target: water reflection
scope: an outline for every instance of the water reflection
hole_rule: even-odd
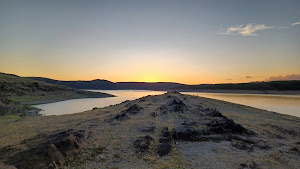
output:
[[[40,113],[46,115],[56,115],[76,113],[85,111],[90,110],[95,107],[99,107],[99,108],[117,104],[122,102],[126,100],[133,100],[144,96],[151,95],[157,95],[165,93],[164,91],[158,91],[136,90],[92,90],[90,91],[109,93],[119,97],[105,98],[96,98],[80,99],[70,100],[53,103],[37,105],[33,106],[45,110]],[[287,114],[295,116],[300,117],[300,95],[278,95],[256,94],[240,94],[218,93],[210,93],[188,92],[184,92],[184,94],[196,95],[204,97],[216,99],[250,106],[259,108],[284,114]]]
[[[90,110],[95,107],[101,108],[104,107],[117,104],[122,102],[126,100],[133,100],[144,96],[151,95],[157,95],[165,93],[166,92],[160,91],[156,91],[136,90],[89,90],[91,91],[108,93],[116,96],[118,97],[100,98],[92,98],[80,99],[68,100],[59,102],[43,104],[38,105],[34,105],[34,107],[44,110],[40,112],[43,116],[56,115],[69,114],[81,112],[88,110]]]
[[[195,95],[203,97],[211,98],[221,100],[227,101],[229,102],[241,104],[258,108],[262,109],[276,112],[284,114],[287,114],[295,116],[300,117],[300,96],[298,95],[282,95],[260,94],[241,94],[219,93],[210,93],[188,92],[182,92],[185,94]]]

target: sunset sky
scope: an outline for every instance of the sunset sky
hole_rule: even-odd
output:
[[[224,1],[216,0],[180,0],[139,0],[135,1],[123,0],[109,0],[105,1],[97,0],[50,0],[32,1],[0,0],[0,72],[16,74],[22,76],[39,76],[62,80],[81,80],[104,79],[116,82],[124,81],[169,82],[176,82],[190,84],[215,83],[229,83],[286,79],[300,79],[300,1],[292,0],[228,0]]]

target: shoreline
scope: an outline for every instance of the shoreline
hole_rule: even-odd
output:
[[[245,94],[260,94],[283,95],[300,95],[300,90],[281,90],[283,91],[275,90],[232,90],[214,89],[199,89],[195,90],[191,89],[174,89],[156,90],[138,89],[110,89],[107,91],[117,91],[121,90],[130,91],[163,91],[165,92],[170,91],[187,92],[191,92],[210,93],[220,93]],[[81,89],[79,90],[94,91],[98,91],[96,90],[102,91],[106,91],[106,89]]]
[[[251,104],[247,104],[247,102],[243,102],[233,101],[233,103],[230,99],[226,101],[229,103],[238,104],[242,105],[249,106],[262,109],[263,110],[274,112],[282,114],[289,114],[295,117],[299,117],[299,115],[294,111],[290,112],[290,110],[286,112],[283,108],[279,109],[277,109],[281,107],[275,108],[266,108]],[[252,94],[246,93],[222,93],[225,95],[219,95],[222,96],[228,96],[225,94],[229,94],[231,96],[236,96],[251,97],[251,95],[255,95],[259,97],[283,97],[294,98],[299,99],[299,95],[291,95],[267,94],[256,94],[250,93]],[[204,93],[202,94],[200,91],[199,93],[195,92],[182,92],[182,94],[195,95],[199,95],[200,97],[204,97],[211,98],[216,100],[220,100],[225,101],[221,98],[215,97],[214,94],[216,94],[216,96],[218,96],[217,93]],[[148,92],[146,91],[152,92],[149,90],[121,90],[124,91],[128,91],[137,92],[141,91]],[[116,95],[116,97],[120,97],[118,96],[118,92],[114,92],[114,90],[108,90],[111,92],[108,92],[108,93]],[[101,108],[105,106],[109,106],[110,104],[108,105],[104,105],[100,106],[94,105],[94,107],[98,107]],[[56,100],[52,102],[62,101],[66,101],[64,100]],[[122,101],[118,102],[113,103],[115,104],[122,103],[120,102]],[[48,103],[52,103],[51,101],[47,101],[46,104]],[[85,110],[90,110],[90,108],[86,108]],[[106,91],[100,90],[100,92],[104,92]],[[39,105],[36,103],[32,105]],[[83,100],[81,101],[85,102],[87,101]],[[43,102],[42,103],[38,103],[41,104],[45,104]],[[85,111],[82,108],[81,111]],[[163,91],[162,93],[166,92],[167,91]],[[146,93],[145,96],[147,95]],[[65,113],[68,114],[70,113]]]
[[[200,96],[195,95],[195,97],[198,97],[207,99],[211,101],[212,102],[218,103],[219,102],[224,104],[228,104],[232,106],[241,107],[243,107],[247,109],[247,108],[260,110],[261,111],[265,111],[267,112],[276,114],[284,116],[288,116],[294,118],[299,118],[300,120],[300,117],[293,115],[281,113],[273,111],[260,108],[247,105],[243,104],[235,103],[228,101],[222,100],[211,98]]]
[[[105,98],[112,97],[116,97],[118,96],[110,95],[112,96],[108,96],[94,97],[87,97],[71,98],[62,99],[52,100],[46,100],[30,102],[24,102],[20,104],[22,104],[30,106],[34,108],[33,110],[28,112],[27,114],[30,116],[43,116],[43,115],[39,113],[44,110],[37,108],[33,106],[43,104],[54,103],[64,101],[79,99],[97,98]]]
[[[21,102],[22,104],[27,105],[32,105],[30,106],[42,104],[52,103],[64,101],[70,100],[81,99],[96,98],[107,98],[112,97],[116,97],[118,96],[110,95],[112,96],[108,96],[92,97],[82,97],[68,98],[64,99],[48,100],[37,101],[29,102]]]
[[[282,91],[274,90],[268,90],[264,91],[260,90],[224,90],[218,89],[220,90],[210,89],[204,89],[194,90],[190,90],[186,89],[188,90],[177,90],[175,91],[184,92],[192,92],[209,93],[224,93],[241,94],[263,94],[280,95],[300,95],[300,90],[286,90]]]
[[[96,94],[90,95],[82,95],[76,96],[70,95],[72,96],[56,97],[56,99],[52,96],[47,98],[47,97],[42,98],[42,99],[38,97],[30,96],[24,99],[25,98],[15,98],[17,97],[9,98],[2,98],[0,101],[0,105],[1,111],[0,116],[4,116],[8,115],[8,116],[12,115],[21,116],[21,117],[26,116],[41,116],[43,115],[39,113],[43,110],[38,108],[34,107],[34,105],[45,104],[76,99],[95,98],[101,98],[116,97],[116,96],[109,94],[103,93],[99,93],[93,92]],[[15,99],[28,100],[36,100],[34,101],[19,101]]]

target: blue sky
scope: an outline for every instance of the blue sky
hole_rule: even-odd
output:
[[[300,73],[300,1],[284,0],[263,0],[251,1],[241,0],[219,1],[214,0],[206,1],[178,1],[174,0],[148,1],[141,0],[137,1],[93,1],[89,0],[85,1],[74,0],[28,1],[1,0],[0,5],[0,71],[27,76],[46,76],[52,78],[66,80],[91,79],[100,78],[115,81],[173,81],[192,84],[205,83],[224,83],[254,81],[261,81],[274,77],[286,76],[297,77]]]

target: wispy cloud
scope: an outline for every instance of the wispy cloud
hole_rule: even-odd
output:
[[[250,76],[246,76],[246,78],[251,79],[249,78],[254,78]]]
[[[254,33],[258,31],[268,30],[266,29],[271,29],[272,27],[260,24],[261,25],[253,24],[248,24],[246,25],[241,25],[234,27],[232,27],[228,28],[226,32],[222,33],[223,34],[236,35],[249,36],[253,36],[257,35]]]
[[[292,26],[299,25],[300,25],[300,22],[296,22],[291,24]]]
[[[281,76],[277,76],[271,77],[268,79],[266,80],[269,81],[275,81],[284,80],[282,81],[289,80],[300,80],[300,74],[290,74],[292,75]]]

